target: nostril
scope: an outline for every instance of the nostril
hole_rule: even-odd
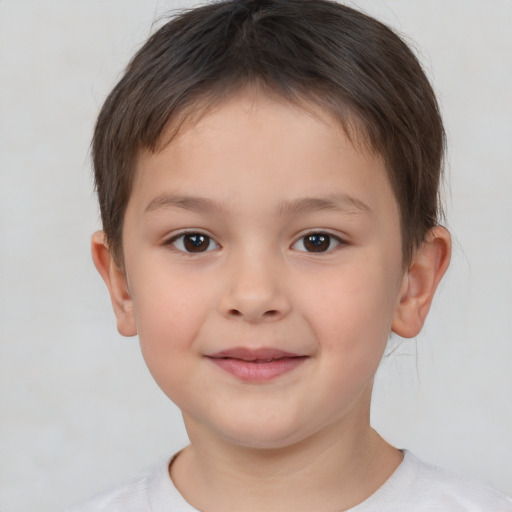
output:
[[[279,317],[280,314],[278,310],[267,310],[269,311],[265,311],[262,315],[256,315],[261,319],[265,318],[272,319]],[[233,309],[228,310],[228,316],[235,317],[249,317],[252,315],[242,313],[242,311],[233,308]]]

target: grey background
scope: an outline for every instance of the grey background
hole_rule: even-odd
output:
[[[96,113],[130,57],[150,33],[155,19],[171,8],[193,3],[149,0],[72,1],[1,0],[0,15],[0,509],[9,512],[57,511],[136,473],[187,443],[179,412],[156,387],[145,368],[135,339],[122,339],[117,333],[106,290],[89,259],[89,236],[99,225],[90,172],[88,146]],[[364,0],[350,2],[385,21],[413,40],[439,95],[449,137],[447,211],[455,246],[452,266],[438,294],[424,332],[415,340],[402,342],[384,361],[377,380],[373,412],[374,426],[399,447],[407,447],[425,460],[474,476],[512,495],[512,371],[512,112],[512,0]]]

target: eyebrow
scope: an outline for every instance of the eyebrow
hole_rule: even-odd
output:
[[[318,211],[327,210],[340,211],[344,213],[362,213],[371,214],[371,208],[361,200],[346,194],[332,194],[322,197],[306,197],[283,203],[278,210],[281,215],[298,215]],[[198,196],[164,194],[152,199],[145,209],[145,213],[161,209],[170,208],[178,208],[203,213],[226,211],[221,203],[211,199]]]
[[[360,213],[371,214],[371,208],[365,203],[359,199],[344,193],[338,194],[331,194],[324,197],[310,197],[300,198],[283,204],[280,209],[281,214],[295,215],[325,210],[340,211],[344,213]]]
[[[197,196],[178,195],[168,194],[164,194],[155,198],[149,203],[145,209],[145,213],[164,208],[179,208],[199,212],[203,212],[220,211],[224,210],[221,204],[213,200]]]

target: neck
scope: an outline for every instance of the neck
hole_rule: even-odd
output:
[[[362,502],[374,492],[386,481],[402,460],[401,453],[389,445],[368,425],[364,428],[341,430],[335,426],[292,446],[264,450],[237,445],[221,439],[194,435],[194,428],[188,425],[192,443],[176,459],[171,468],[171,477],[178,489],[188,502],[200,510],[211,512],[228,512],[232,511],[257,512],[264,510],[279,512],[293,510],[298,512],[346,510]]]

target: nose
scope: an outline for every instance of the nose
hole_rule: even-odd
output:
[[[250,323],[270,322],[280,320],[288,314],[291,308],[289,298],[286,293],[285,278],[283,270],[279,262],[267,257],[247,254],[236,258],[231,258],[226,263],[226,279],[222,294],[219,301],[219,311],[225,317],[244,320]]]

